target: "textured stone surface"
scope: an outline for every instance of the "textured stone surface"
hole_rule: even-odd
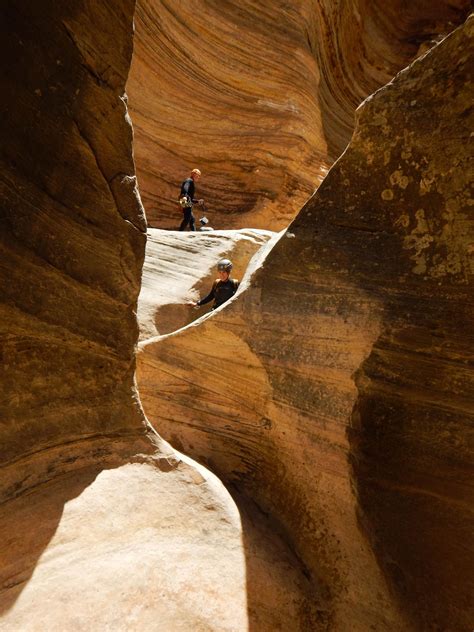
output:
[[[308,630],[410,630],[402,612],[418,610],[415,627],[449,630],[470,627],[470,544],[468,420],[472,410],[467,355],[470,346],[466,247],[470,228],[464,212],[468,126],[467,70],[473,41],[456,34],[370,102],[353,146],[294,225],[295,239],[284,238],[255,276],[253,287],[201,324],[144,349],[142,376],[147,407],[168,435],[248,495],[238,511],[219,485],[175,458],[158,438],[148,435],[134,384],[134,347],[138,332],[135,314],[145,243],[145,221],[136,189],[124,87],[131,55],[133,1],[61,4],[29,1],[2,4],[1,145],[1,328],[0,627],[5,630],[141,629]],[[246,6],[229,4],[236,27]],[[264,40],[279,44],[261,22]],[[293,151],[291,143],[277,150],[286,158]],[[400,604],[394,601],[385,580],[396,589]]]
[[[190,309],[187,303],[204,296],[208,293],[216,276],[216,264],[218,260],[225,257],[231,259],[234,265],[232,276],[241,279],[251,258],[267,243],[276,239],[278,234],[263,230],[215,231],[211,233],[166,231],[155,229],[149,229],[140,296],[138,303],[138,316],[141,340],[174,331],[188,324],[211,308],[212,302],[199,309]]]
[[[473,620],[472,491],[472,254],[473,232],[469,166],[472,120],[473,19],[363,104],[352,144],[290,227],[295,239],[282,238],[250,281],[252,285],[231,304],[174,335],[143,345],[139,361],[139,385],[146,412],[163,435],[252,497],[273,517],[306,565],[316,591],[321,623],[334,630],[468,630]]]
[[[279,231],[293,218],[346,145],[352,133],[354,111],[361,101],[412,60],[423,42],[427,46],[438,33],[446,33],[463,20],[471,4],[468,0],[378,0],[374,1],[298,0],[290,3],[285,0],[191,0],[183,3],[172,0],[138,0],[135,20],[136,32],[132,67],[127,89],[135,132],[135,153],[140,190],[151,226],[176,229],[176,202],[178,187],[191,168],[199,166],[204,173],[199,189],[215,215],[214,228],[223,229],[253,226]]]
[[[146,239],[143,211],[136,189],[131,147],[132,133],[123,93],[132,51],[133,2],[124,0],[118,3],[77,3],[72,7],[58,7],[55,3],[7,2],[2,5],[2,93],[9,96],[1,101],[0,183],[2,200],[0,233],[2,302],[0,308],[1,343],[0,387],[0,415],[2,422],[0,458],[3,465],[54,446],[99,436],[144,433],[143,415],[133,396],[134,349],[137,333],[135,312]]]

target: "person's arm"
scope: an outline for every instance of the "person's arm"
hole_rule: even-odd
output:
[[[186,197],[190,202],[195,203],[197,202],[191,197],[189,190],[192,184],[193,184],[191,180],[187,180],[183,185],[181,195]]]
[[[183,195],[185,195],[190,199],[193,204],[196,204],[203,205],[204,201],[203,199],[196,199],[190,196],[189,189],[193,183],[190,181],[186,181],[182,189]],[[193,188],[194,190],[194,185]]]
[[[212,286],[211,290],[207,296],[202,299],[200,299],[197,303],[198,306],[202,306],[202,305],[206,304],[215,298],[215,291],[217,283],[217,281],[215,281]]]

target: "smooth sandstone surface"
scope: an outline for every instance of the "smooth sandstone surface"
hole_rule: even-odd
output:
[[[311,630],[312,605],[305,596],[309,591],[309,583],[301,571],[299,563],[255,509],[238,508],[220,481],[203,468],[170,459],[149,460],[107,469],[90,467],[56,479],[47,485],[8,504],[8,512],[1,512],[0,535],[4,546],[0,571],[3,589],[0,593],[0,631],[11,632],[118,630],[190,631]],[[33,562],[35,567],[31,577],[26,577]]]
[[[468,630],[473,618],[472,483],[472,345],[473,230],[469,162],[472,145],[472,84],[474,20],[470,20],[363,104],[352,143],[289,229],[295,238],[283,237],[248,282],[246,288],[226,306],[179,332],[142,344],[138,365],[139,388],[146,413],[159,432],[174,445],[213,469],[223,480],[249,495],[276,521],[304,564],[315,588],[321,627],[333,630]]]
[[[355,109],[367,96],[386,83],[418,54],[420,46],[428,47],[463,21],[472,6],[469,0],[351,0],[259,0],[186,0],[138,0],[135,17],[134,54],[127,89],[135,134],[134,150],[140,191],[151,227],[176,229],[177,198],[181,182],[195,166],[204,172],[198,187],[199,196],[206,199],[215,219],[214,227],[220,229],[255,227],[276,231],[283,230],[320,183],[351,137]]]
[[[212,302],[198,309],[189,308],[188,303],[202,298],[208,294],[217,275],[216,264],[221,258],[230,258],[233,263],[232,277],[241,280],[251,259],[265,246],[270,248],[277,238],[277,233],[255,229],[243,229],[239,231],[185,232],[160,230],[149,228],[137,313],[140,330],[140,340],[144,340],[160,334],[170,333],[188,324],[211,308]]]

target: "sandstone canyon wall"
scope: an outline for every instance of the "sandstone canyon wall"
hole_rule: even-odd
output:
[[[469,162],[472,149],[472,84],[474,20],[469,21],[399,75],[360,107],[356,131],[349,147],[289,228],[294,238],[282,237],[239,296],[199,324],[142,345],[138,366],[140,391],[146,412],[166,439],[213,469],[224,481],[251,496],[276,522],[306,566],[314,586],[320,626],[335,630],[468,630],[473,619],[472,482],[472,348],[473,230]]]
[[[313,606],[307,599],[310,585],[291,551],[256,514],[239,510],[216,477],[178,457],[146,427],[134,383],[135,351],[138,329],[135,313],[146,241],[146,225],[135,183],[131,128],[123,92],[132,50],[133,1],[57,3],[29,1],[4,1],[0,10],[2,103],[1,107],[0,314],[0,631],[7,632],[94,630],[247,630],[309,629]]]
[[[286,227],[326,174],[329,167],[342,152],[352,133],[355,107],[413,59],[421,45],[449,32],[466,17],[470,0],[369,1],[299,0],[289,3],[282,0],[188,0],[138,0],[135,21],[135,51],[127,89],[135,132],[135,154],[140,191],[151,227],[177,228],[181,213],[175,202],[181,181],[192,167],[199,166],[204,173],[198,189],[208,202],[214,226],[219,229],[253,227],[276,230]]]
[[[472,62],[472,23],[449,38],[365,105],[353,144],[293,224],[294,239],[283,238],[229,307],[186,329],[142,347],[140,376],[144,402],[159,431],[222,475],[231,488],[247,495],[250,513],[238,512],[210,474],[182,462],[147,428],[134,383],[137,303],[147,227],[136,187],[131,130],[124,91],[132,50],[133,1],[63,3],[7,0],[2,6],[2,111],[0,243],[1,306],[0,631],[89,629],[236,630],[407,630],[464,628],[472,618],[470,600],[469,420],[472,416],[468,362],[471,277],[467,266],[468,232],[465,186],[469,132],[468,69]],[[255,211],[256,190],[270,197],[286,172],[286,156],[303,154],[313,170],[312,147],[301,151],[288,137],[286,113],[266,128],[285,122],[265,153],[276,176],[250,190],[247,212]],[[307,107],[308,126],[297,133],[320,139],[327,124],[324,152],[333,160],[352,127],[336,107],[333,122]],[[273,15],[259,3],[261,19],[250,31],[257,43],[288,45],[286,29],[299,39],[300,10],[272,36],[274,21],[286,18],[283,3]],[[439,9],[440,20],[458,19],[461,4],[416,3],[404,12],[404,32],[413,33],[416,8],[424,7],[427,22],[416,27],[425,34]],[[270,76],[264,84],[260,126],[269,112],[310,99],[303,78],[289,101],[279,101]],[[270,55],[280,89],[298,61],[308,62],[309,76],[324,74],[314,57],[289,46],[286,69]],[[249,24],[245,4],[229,3],[226,37]],[[164,4],[176,17],[189,10],[200,30],[207,26],[198,2]],[[282,186],[283,195],[307,196],[310,179],[298,187],[300,164]],[[202,99],[215,113],[226,106],[216,96],[213,110],[207,87]],[[308,31],[322,26],[307,10]],[[242,94],[238,71],[232,95]],[[281,222],[291,215],[274,208],[275,216]],[[267,514],[269,530],[256,525]],[[316,159],[315,179],[324,172],[321,165]],[[173,134],[168,122],[159,134]],[[410,57],[419,42],[408,43]],[[384,18],[391,33],[391,11]],[[215,13],[222,3],[206,4]],[[150,84],[143,82],[144,104]],[[221,70],[229,80],[229,62]],[[374,84],[386,79],[384,68]]]
[[[135,312],[146,239],[146,223],[137,190],[131,149],[132,130],[127,111],[124,89],[132,53],[134,1],[124,0],[118,4],[105,2],[93,6],[83,2],[59,9],[55,3],[7,2],[3,8],[2,53],[2,93],[9,96],[2,100],[1,187],[2,321],[1,414],[3,425],[0,453],[3,465],[46,454],[65,443],[85,454],[96,441],[107,451],[103,438],[144,434],[144,419],[133,388],[137,331]],[[23,485],[31,483],[33,467],[30,463]],[[87,449],[81,442],[91,442]]]

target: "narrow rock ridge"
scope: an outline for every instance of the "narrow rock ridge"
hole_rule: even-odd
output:
[[[330,166],[344,149],[353,131],[354,111],[361,101],[387,82],[416,56],[422,43],[429,47],[440,34],[445,35],[464,20],[470,8],[470,0],[411,0],[344,1],[340,0],[298,0],[289,4],[286,0],[228,0],[199,0],[178,3],[173,0],[137,0],[134,53],[127,89],[135,132],[135,154],[140,191],[151,227],[175,228],[179,185],[191,168],[199,166],[204,173],[198,189],[215,215],[215,229],[255,227],[278,231],[286,227],[325,176]]]
[[[142,287],[138,302],[138,319],[140,327],[140,341],[159,335],[172,332],[188,324],[212,308],[212,302],[198,309],[190,308],[189,303],[207,295],[217,274],[216,265],[220,258],[231,258],[233,265],[232,277],[241,280],[245,273],[250,260],[264,247],[271,247],[279,235],[268,231],[253,229],[245,229],[238,231],[184,232],[149,229],[142,280]]]
[[[310,572],[325,625],[331,630],[467,630],[472,623],[473,555],[468,544],[472,530],[472,370],[472,244],[474,240],[468,173],[472,124],[473,18],[363,103],[352,142],[289,229],[295,238],[282,237],[240,296],[195,326],[143,345],[138,364],[138,382],[146,413],[163,436],[255,500],[277,522]]]

